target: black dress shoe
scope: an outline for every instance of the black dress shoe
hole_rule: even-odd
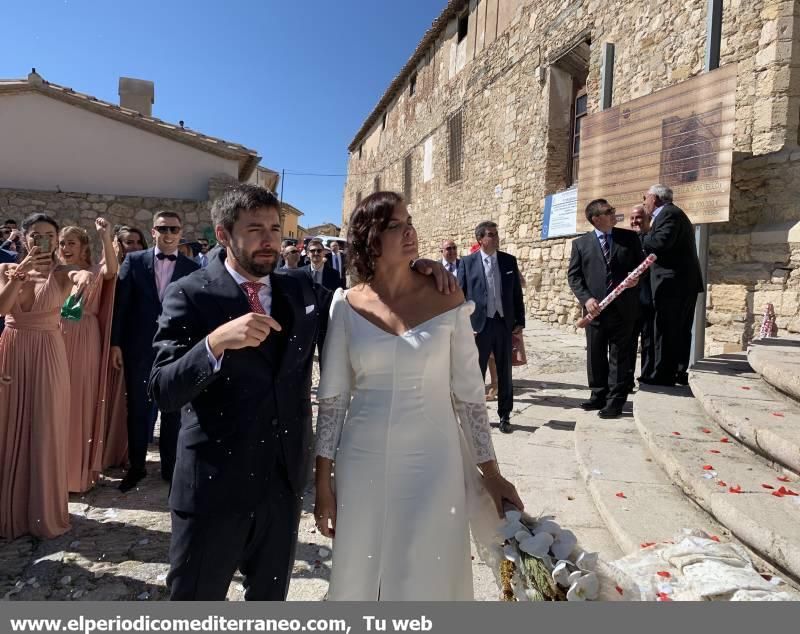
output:
[[[581,408],[586,411],[600,410],[604,408],[607,403],[603,400],[595,399],[589,399],[591,400],[581,403],[580,406]]]
[[[599,417],[605,419],[612,419],[620,417],[622,414],[622,407],[613,405],[608,405],[599,411],[598,414]]]
[[[145,469],[139,469],[131,468],[126,474],[118,488],[123,493],[127,492],[135,488],[140,481],[145,478],[147,474]]]
[[[684,386],[689,386],[689,380],[688,373],[678,373],[675,380],[676,384]]]
[[[674,387],[675,381],[673,380],[671,381],[658,378],[644,377],[639,377],[639,384]]]
[[[500,419],[499,428],[500,432],[508,434],[512,433],[511,423],[508,417],[504,417]]]

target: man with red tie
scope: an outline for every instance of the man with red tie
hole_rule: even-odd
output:
[[[181,217],[174,211],[159,211],[154,214],[152,233],[154,248],[128,254],[120,268],[117,282],[111,338],[111,361],[118,370],[124,366],[128,409],[128,449],[130,466],[119,488],[123,493],[132,489],[146,476],[145,464],[148,443],[158,412],[146,388],[154,357],[153,342],[165,292],[169,284],[197,270],[199,266],[195,261],[178,253],[182,230]],[[174,465],[179,419],[175,414],[161,413],[159,448],[161,459],[161,477],[170,482]]]
[[[204,268],[172,285],[167,292],[154,343],[156,355],[150,382],[154,397],[163,411],[181,413],[176,465],[169,500],[172,522],[168,584],[172,600],[223,600],[237,567],[244,576],[245,600],[284,600],[294,559],[302,496],[307,477],[312,439],[310,390],[312,361],[320,314],[316,295],[307,274],[297,269],[276,270],[281,238],[280,203],[270,191],[253,185],[240,185],[229,190],[213,203],[212,214],[217,241],[225,247]]]

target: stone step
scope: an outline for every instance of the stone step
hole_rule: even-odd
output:
[[[643,386],[634,398],[634,419],[649,451],[671,480],[688,496],[741,541],[796,582],[800,574],[800,496],[774,496],[781,486],[800,493],[798,478],[783,476],[763,460],[709,423],[707,414],[686,388],[671,388]],[[778,477],[785,477],[789,482],[780,481]]]
[[[796,400],[800,401],[800,337],[787,337],[785,338],[769,338],[753,342],[748,349],[747,358],[752,368],[766,381],[774,387]]]
[[[767,384],[750,366],[744,352],[708,358],[696,364],[691,371],[689,379],[692,391],[709,418],[753,451],[760,454],[779,467],[785,468],[796,474],[800,472],[800,404]]]
[[[729,532],[712,519],[706,512],[688,499],[652,458],[632,417],[607,422],[590,414],[579,419],[575,436],[575,449],[580,472],[599,512],[620,548],[626,554],[630,554],[649,544],[670,540],[684,529],[698,529],[725,539],[730,537]]]

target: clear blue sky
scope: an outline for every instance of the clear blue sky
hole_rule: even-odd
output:
[[[345,174],[348,144],[447,0],[302,0],[134,0],[1,0],[0,78],[22,78],[34,67],[45,79],[117,104],[119,75],[155,81],[154,115],[173,123],[183,119],[188,127],[256,149],[269,169]],[[340,222],[344,177],[303,177],[286,175],[283,198],[306,213],[301,223],[308,226],[327,221]]]

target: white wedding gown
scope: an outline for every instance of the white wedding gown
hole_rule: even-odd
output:
[[[474,307],[470,301],[432,318],[399,336],[384,331],[353,310],[340,289],[333,298],[324,351],[324,369],[318,391],[317,454],[334,460],[337,515],[329,600],[473,600],[469,523],[478,511],[490,524],[498,521],[485,493],[478,504],[473,483],[478,475],[475,465],[494,458],[485,403],[485,392],[469,317]]]

